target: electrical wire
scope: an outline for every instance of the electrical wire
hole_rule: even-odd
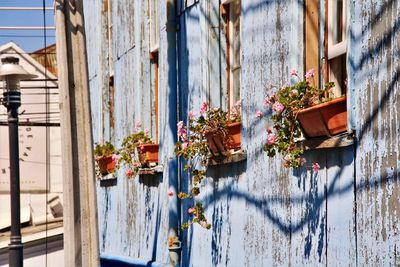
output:
[[[49,183],[48,185],[49,179],[50,168],[49,161],[49,149],[50,151],[49,132],[50,128],[46,126],[46,161],[45,159],[46,165],[46,257],[45,255],[46,261],[46,267],[47,267],[48,259],[47,254],[48,256],[48,218],[47,214],[48,208],[48,201]],[[47,71],[48,67],[47,54],[46,55],[47,49],[47,42],[46,19],[46,11],[45,7],[46,5],[45,0],[42,1],[43,5],[43,22],[44,30],[43,28],[44,42],[44,50],[45,56],[44,54],[45,59],[44,62],[45,78],[47,78]],[[46,102],[46,106],[45,104],[46,110],[46,124],[50,122],[49,111],[49,90],[47,87],[47,80],[45,80],[45,86],[46,96],[45,94]]]
[[[45,102],[26,103],[22,103],[22,105],[34,105],[45,104],[45,112],[33,112],[25,113],[20,115],[20,125],[45,126],[45,185],[46,189],[45,198],[46,221],[45,228],[45,266],[48,266],[48,252],[49,248],[48,239],[48,208],[49,194],[51,187],[50,178],[50,145],[50,127],[60,127],[60,111],[50,107],[50,105],[58,104],[58,102],[50,102],[50,95],[58,95],[58,91],[54,92],[54,89],[58,90],[58,85],[54,87],[53,82],[57,83],[58,79],[48,79],[49,66],[48,57],[51,55],[56,55],[56,52],[48,52],[48,37],[52,42],[55,37],[54,33],[56,29],[46,29],[47,25],[47,10],[46,0],[42,0],[42,8],[38,9],[43,15],[43,34],[36,34],[38,31],[33,34],[28,34],[24,31],[20,35],[7,31],[1,31],[0,37],[2,41],[6,38],[31,38],[32,41],[36,38],[43,38],[44,45],[44,49],[38,50],[39,52],[33,54],[44,56],[44,79],[39,79],[28,81],[31,82],[44,82],[44,87],[30,86],[20,87],[24,95],[45,95]],[[15,5],[17,1],[0,1],[1,5]],[[32,53],[27,53],[9,52],[4,54],[31,55]],[[24,90],[44,90],[44,92],[30,92]],[[8,122],[0,120],[0,125]],[[7,116],[7,114],[0,114],[0,118],[5,115]],[[49,86],[48,82],[52,82],[53,83]],[[18,6],[22,4],[17,3]],[[30,118],[26,118],[27,115]]]

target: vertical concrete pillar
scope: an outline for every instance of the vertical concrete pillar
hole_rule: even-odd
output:
[[[65,266],[82,266],[89,267],[100,266],[99,260],[97,214],[94,168],[92,150],[92,140],[88,77],[86,55],[83,9],[83,1],[73,0],[55,0],[56,38],[60,96],[62,143],[63,166],[64,216],[64,238]]]

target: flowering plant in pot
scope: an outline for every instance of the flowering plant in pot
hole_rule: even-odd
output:
[[[124,138],[122,145],[119,151],[119,163],[127,166],[126,173],[127,177],[134,177],[138,172],[142,168],[150,167],[158,162],[158,144],[155,144],[150,138],[148,130],[140,130],[141,124],[138,122],[136,125],[136,132]]]
[[[95,145],[94,154],[95,160],[99,169],[100,175],[104,175],[115,172],[116,162],[116,151],[112,143],[107,141],[108,142],[102,143],[96,143]]]
[[[185,166],[185,170],[191,172],[192,182],[192,187],[189,193],[179,192],[178,197],[182,199],[192,199],[200,194],[200,187],[205,177],[205,170],[209,158],[218,155],[229,155],[229,149],[233,149],[237,148],[237,142],[240,149],[240,139],[235,143],[232,140],[230,127],[233,122],[239,125],[239,137],[240,135],[240,103],[239,101],[229,113],[228,113],[219,108],[208,109],[207,103],[202,104],[200,112],[200,116],[196,119],[193,112],[189,112],[189,121],[188,126],[184,125],[183,121],[178,122],[178,133],[179,140],[175,146],[175,152],[178,157],[182,157],[188,162]],[[212,226],[208,223],[204,213],[204,208],[202,202],[196,201],[194,205],[188,209],[188,214],[193,217],[187,222],[182,225],[182,229],[187,229],[192,223],[197,223],[204,228],[208,229]]]
[[[305,160],[302,156],[303,152],[303,148],[296,144],[296,140],[304,133],[306,137],[310,137],[324,135],[321,131],[315,129],[319,127],[318,124],[325,115],[317,113],[315,118],[311,118],[307,115],[310,109],[316,110],[321,113],[320,109],[330,105],[328,119],[335,121],[339,118],[344,118],[345,125],[338,128],[332,130],[333,134],[346,130],[347,126],[346,114],[345,97],[341,97],[332,101],[330,94],[331,89],[335,84],[331,82],[325,84],[323,88],[316,87],[312,81],[316,72],[311,68],[306,74],[304,79],[300,79],[296,71],[292,71],[291,75],[298,79],[298,82],[293,85],[286,86],[281,88],[273,95],[268,97],[264,100],[264,104],[272,108],[273,114],[271,117],[273,129],[267,128],[267,141],[264,146],[264,150],[268,156],[273,157],[278,152],[282,154],[284,158],[284,166],[297,168],[304,164]],[[306,113],[306,123],[311,124],[311,130],[305,130],[305,124],[298,118],[304,113]],[[339,104],[339,113],[334,115],[332,106]],[[326,125],[330,123],[321,122],[322,126],[327,131],[326,135],[330,135],[330,131]],[[316,133],[316,135],[310,135],[307,133]]]

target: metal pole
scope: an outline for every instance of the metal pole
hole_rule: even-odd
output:
[[[10,186],[11,208],[11,232],[9,248],[9,263],[11,267],[23,267],[23,246],[21,242],[20,204],[20,184],[19,161],[18,112],[18,108],[21,103],[21,93],[17,91],[9,91],[3,93],[4,97],[4,104],[7,108],[8,114],[9,136],[10,169]]]
[[[169,134],[170,140],[164,143],[168,144],[175,143],[177,139],[176,131],[178,107],[177,82],[177,18],[176,14],[177,2],[176,0],[167,0],[167,20],[166,24],[167,38],[167,56],[168,88],[169,94],[168,103],[169,107],[177,107],[177,109],[171,108],[168,115],[169,130],[170,130]],[[179,189],[179,182],[180,170],[179,170],[176,157],[175,157],[168,163],[168,176],[170,189],[174,191],[174,196],[169,203],[169,225],[168,238],[179,238],[180,207],[179,199],[177,196]],[[180,266],[181,262],[181,251],[180,240],[176,247],[170,247],[169,250],[170,261],[169,266]]]

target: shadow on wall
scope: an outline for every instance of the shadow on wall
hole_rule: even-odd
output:
[[[318,251],[321,257],[323,243],[327,233],[325,233],[326,214],[321,214],[321,208],[326,204],[327,200],[336,196],[347,193],[353,193],[355,199],[357,193],[377,184],[393,183],[398,182],[399,172],[395,170],[391,173],[385,173],[375,179],[365,180],[355,182],[355,177],[346,177],[349,172],[344,173],[345,167],[352,168],[359,142],[363,141],[371,125],[383,108],[393,96],[394,91],[398,86],[400,72],[399,68],[395,66],[394,72],[388,75],[387,87],[380,99],[376,99],[375,107],[367,118],[360,118],[360,124],[357,130],[357,139],[354,145],[346,148],[336,148],[346,156],[335,162],[331,162],[322,167],[328,168],[336,166],[340,166],[335,174],[330,173],[324,188],[317,188],[322,184],[317,182],[317,174],[313,174],[311,178],[307,178],[306,170],[300,170],[293,173],[298,179],[299,187],[307,181],[309,190],[300,195],[283,196],[276,194],[260,197],[251,193],[237,190],[237,181],[233,179],[227,179],[222,189],[215,189],[206,199],[205,203],[208,208],[214,207],[217,202],[224,198],[243,200],[246,204],[258,210],[275,226],[286,235],[290,236],[303,230],[306,225],[310,233],[315,233],[318,227],[324,235],[319,236]],[[366,63],[390,49],[399,33],[400,23],[400,18],[393,18],[394,21],[390,30],[384,33],[377,42],[366,51],[362,51],[359,59],[354,55],[349,54],[349,72],[353,75],[360,72],[364,68]],[[189,90],[189,60],[186,54],[187,49],[186,30],[186,20],[199,18],[192,14],[180,19],[181,29],[179,38],[180,42],[179,73],[180,89],[184,91],[180,95],[180,111],[181,119],[185,120],[189,104],[191,100],[188,94]],[[300,204],[306,205],[306,212],[296,221],[291,221],[276,212],[275,206],[295,206]],[[379,21],[393,8],[395,1],[391,0],[382,5],[380,11],[376,14],[370,26],[373,29],[378,26]],[[189,263],[193,234],[192,230],[182,233],[182,240],[189,240],[184,248],[182,262]],[[255,3],[251,3],[247,9],[242,13],[250,16],[276,1],[259,1]],[[209,172],[210,176],[223,177],[225,172],[232,171],[228,169],[223,171],[212,168]],[[351,43],[358,44],[362,41],[362,36],[357,36],[352,29],[350,33]],[[311,245],[311,240],[306,238],[305,258],[310,255]],[[216,232],[218,228],[218,218],[213,216],[213,236],[220,234]],[[261,157],[263,152],[261,148],[255,152],[255,157]],[[258,122],[254,119],[249,124],[252,128]],[[249,118],[254,118],[244,110],[243,115]],[[182,179],[183,186],[188,187],[187,181]],[[247,168],[255,162],[247,162]],[[302,7],[302,1],[297,1],[300,7]],[[219,248],[213,245],[213,252]],[[305,157],[311,157],[309,152]],[[251,129],[244,129],[246,133]],[[368,79],[364,73],[364,79]],[[341,183],[338,187],[340,177]],[[255,176],[250,179],[257,179]],[[199,8],[200,12],[204,12]]]

